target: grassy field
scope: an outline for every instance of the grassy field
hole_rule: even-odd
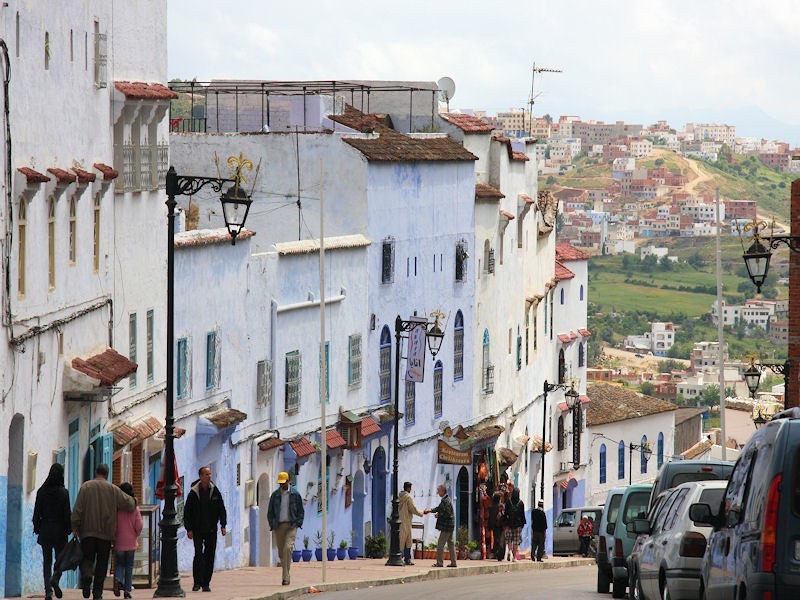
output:
[[[621,282],[615,278],[611,277],[600,280],[592,279],[589,288],[589,301],[598,306],[603,313],[616,312],[623,312],[636,310],[654,312],[661,315],[665,318],[674,313],[682,313],[689,317],[697,317],[710,312],[712,304],[716,298],[710,295],[646,287]]]

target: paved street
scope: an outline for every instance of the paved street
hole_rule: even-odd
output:
[[[426,597],[438,600],[489,599],[500,597],[524,600],[549,599],[568,600],[609,599],[611,594],[599,594],[595,592],[596,578],[596,569],[593,565],[563,569],[532,571],[504,572],[477,576],[416,582],[399,586],[384,587],[380,589],[380,600],[404,600]],[[326,600],[365,600],[374,596],[377,591],[372,588],[323,594]]]

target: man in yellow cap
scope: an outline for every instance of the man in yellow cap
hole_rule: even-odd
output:
[[[277,480],[279,486],[270,497],[268,508],[268,522],[271,530],[275,533],[276,541],[282,568],[282,585],[290,585],[290,566],[292,562],[291,556],[294,545],[297,529],[302,527],[304,516],[304,510],[301,496],[295,489],[290,487],[288,472],[279,472]]]

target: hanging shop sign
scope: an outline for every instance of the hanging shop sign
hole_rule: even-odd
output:
[[[471,464],[471,452],[468,450],[462,450],[452,447],[443,440],[439,439],[438,442],[438,464],[450,464],[467,465]]]
[[[409,332],[408,336],[407,359],[407,368],[405,377],[405,381],[414,382],[418,383],[423,381],[424,377],[425,349],[427,319],[416,317],[411,317],[410,321],[415,323]]]

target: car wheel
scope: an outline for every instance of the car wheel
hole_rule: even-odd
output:
[[[669,591],[668,585],[665,580],[662,585],[661,595],[661,599],[664,600],[670,600],[671,598]]]
[[[644,600],[644,595],[641,586],[640,577],[639,579],[638,573],[633,573],[631,577],[629,582],[630,596],[632,600]]]
[[[608,593],[610,588],[610,582],[608,577],[602,569],[598,568],[597,577],[597,593]]]
[[[622,578],[614,578],[612,585],[612,596],[615,598],[624,598],[627,586],[627,580]]]

